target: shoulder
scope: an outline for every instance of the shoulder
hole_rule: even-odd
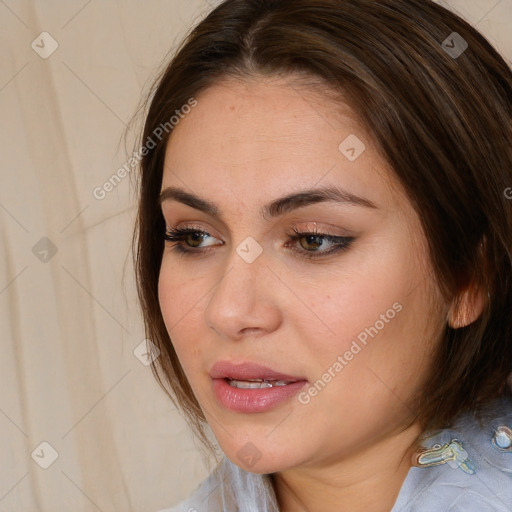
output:
[[[170,508],[160,510],[157,512],[221,512],[226,511],[235,512],[278,512],[274,492],[268,475],[253,474],[243,470],[224,457],[215,469],[196,489],[189,498]]]
[[[512,399],[504,398],[493,402],[484,408],[482,419],[470,414],[462,416],[452,428],[442,430],[428,437],[423,445],[429,450],[423,461],[425,465],[421,467],[413,467],[406,478],[392,512],[426,512],[434,509],[453,512],[511,512],[512,505]]]

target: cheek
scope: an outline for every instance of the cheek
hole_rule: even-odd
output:
[[[314,341],[315,359],[321,364],[317,369],[325,371],[341,356],[351,365],[366,364],[372,351],[377,350],[385,344],[387,339],[392,339],[400,330],[399,326],[404,307],[397,299],[400,295],[397,291],[378,287],[375,282],[358,282],[351,286],[347,286],[342,294],[330,293],[329,298],[319,309],[321,318],[329,327],[329,334],[320,341],[310,329],[310,339]]]
[[[176,308],[172,306],[182,303],[179,299],[179,289],[180,289],[174,281],[171,272],[167,271],[165,262],[163,260],[161,267],[158,283],[158,298],[163,318],[169,334],[177,318],[178,318]]]
[[[158,298],[162,314],[167,331],[177,354],[185,370],[189,356],[198,350],[197,343],[186,342],[197,338],[196,331],[199,325],[199,316],[201,293],[198,287],[193,285],[189,279],[185,280],[176,270],[175,265],[172,266],[163,258],[158,284]]]
[[[389,324],[395,320],[397,307],[393,308],[394,302],[401,302],[407,289],[407,281],[404,277],[403,273],[394,271],[386,262],[386,258],[355,258],[357,262],[353,263],[345,259],[345,266],[353,270],[346,270],[336,275],[322,277],[322,285],[311,292],[312,308],[319,320],[310,324],[310,331],[314,326],[322,328],[322,332],[327,332],[327,338],[322,341],[322,346],[338,351],[349,349],[352,340],[361,334],[360,339],[364,341],[364,333],[377,323],[377,330],[382,331],[386,330]],[[321,291],[322,300],[313,300],[314,295]]]
[[[436,293],[426,273],[403,253],[395,258],[383,259],[365,267],[365,271],[343,276],[341,280],[333,279],[325,282],[324,300],[314,303],[314,310],[321,322],[302,323],[310,346],[305,348],[314,364],[316,375],[324,373],[342,356],[352,369],[349,373],[358,381],[367,368],[372,368],[385,374],[392,383],[397,379],[395,372],[404,370],[410,379],[417,372],[421,372],[432,350],[432,342],[438,332],[429,309],[431,305],[430,294]]]
[[[349,439],[357,432],[375,436],[384,423],[392,426],[410,413],[408,403],[423,383],[424,376],[429,364],[435,330],[425,309],[428,303],[426,287],[418,287],[411,293],[406,281],[395,275],[393,279],[387,279],[378,285],[373,281],[355,283],[342,294],[328,293],[330,306],[323,304],[323,311],[330,316],[323,318],[336,333],[320,339],[310,327],[308,334],[311,344],[303,353],[301,359],[309,361],[311,387],[307,390],[312,402],[305,406],[303,413],[316,418],[311,420],[314,428],[322,429],[324,424],[336,424],[339,432]],[[309,398],[303,395],[303,404]]]
[[[200,307],[200,303],[201,295],[205,293],[201,285],[197,276],[183,271],[179,264],[173,256],[164,254],[159,274],[158,289],[158,297],[163,316],[169,324],[168,328],[178,323],[183,324],[191,323],[189,315],[193,315],[196,309]]]

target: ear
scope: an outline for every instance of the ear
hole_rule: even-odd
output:
[[[476,287],[472,284],[465,289],[464,289],[454,301],[448,315],[448,324],[453,329],[457,329],[469,325],[479,318],[482,312],[487,298],[487,291],[482,289],[482,287]]]
[[[463,289],[460,293],[454,300],[448,314],[448,323],[451,328],[456,329],[467,326],[474,322],[481,315],[486,302],[490,300],[490,296],[486,287],[482,285],[477,285],[472,280],[467,287]],[[484,236],[479,244],[476,255],[486,274],[487,261],[485,257],[486,237]]]

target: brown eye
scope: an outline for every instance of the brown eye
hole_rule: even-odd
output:
[[[183,240],[187,242],[187,244],[191,246],[192,247],[197,247],[199,246],[194,244],[200,244],[206,236],[210,236],[206,233],[195,232],[191,232],[189,233],[184,235]]]
[[[319,258],[341,251],[346,250],[354,242],[355,238],[351,237],[336,236],[320,233],[300,232],[294,229],[293,235],[289,235],[289,241],[286,246],[291,246],[291,250],[308,259]],[[217,245],[212,243],[201,246],[205,239],[214,237],[207,232],[193,228],[179,228],[177,229],[168,229],[163,238],[168,242],[174,242],[173,249],[182,254],[197,255],[206,253],[210,246]],[[300,245],[300,248],[297,247],[297,241]],[[325,246],[328,249],[322,250]]]
[[[165,241],[170,242],[175,242],[173,249],[182,254],[187,253],[193,254],[205,253],[205,249],[201,248],[201,244],[205,239],[210,238],[215,239],[207,232],[193,228],[179,228],[177,229],[168,229],[164,236]],[[212,244],[207,244],[207,246]]]
[[[304,245],[301,241],[301,246],[306,250],[317,249],[322,245],[323,241],[322,239],[325,238],[320,235],[308,235],[300,238],[300,240],[305,240],[306,242]]]
[[[322,233],[299,232],[298,230],[294,229],[293,230],[294,235],[289,234],[292,249],[307,258],[319,258],[340,251],[346,250],[354,242],[355,238],[351,237],[336,236]],[[325,246],[330,247],[332,248],[325,250],[318,250]],[[301,249],[296,248],[298,242],[300,243]]]

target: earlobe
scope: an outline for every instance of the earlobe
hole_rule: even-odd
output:
[[[454,329],[465,327],[477,320],[482,313],[486,301],[488,297],[487,291],[482,289],[482,287],[475,287],[471,285],[461,292],[460,296],[456,299],[454,301],[448,315],[448,323],[451,328]]]
[[[469,325],[477,320],[482,313],[484,308],[491,298],[487,286],[481,284],[475,284],[475,281],[471,281],[467,287],[461,291],[459,295],[454,300],[448,314],[448,325],[453,329],[458,329]],[[478,246],[477,253],[477,257],[485,275],[487,275],[487,260],[485,256],[487,241],[486,237],[483,236]]]

